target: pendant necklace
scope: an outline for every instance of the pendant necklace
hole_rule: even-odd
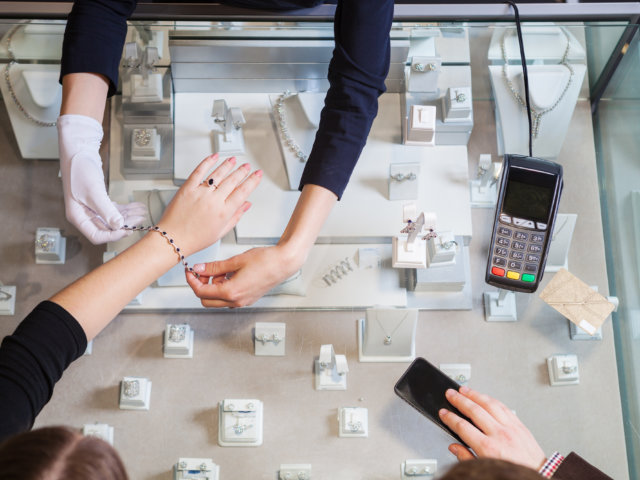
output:
[[[542,117],[555,109],[565,96],[572,82],[574,74],[574,70],[568,61],[568,57],[571,42],[568,34],[563,28],[562,31],[567,41],[564,53],[559,63],[569,70],[569,79],[555,102],[549,107],[543,110],[536,109],[531,105],[532,123],[532,134],[533,138],[537,138],[539,133]],[[508,76],[508,59],[506,49],[506,38],[512,35],[511,31],[505,33],[502,39],[501,46],[503,61],[502,74],[504,81],[514,98],[520,105],[521,107],[526,108],[526,102],[525,100]]]
[[[376,313],[376,320],[378,324],[384,333],[385,335],[383,342],[387,346],[392,344],[392,338],[395,333],[400,327],[406,319],[410,312],[407,312],[405,315],[396,326],[393,331],[389,334],[380,321],[378,317],[378,313]]]

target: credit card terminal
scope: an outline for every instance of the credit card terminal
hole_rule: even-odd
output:
[[[525,156],[505,154],[496,208],[485,279],[488,284],[504,289],[529,293],[535,292],[543,275],[544,270],[563,185],[562,166],[553,162]]]

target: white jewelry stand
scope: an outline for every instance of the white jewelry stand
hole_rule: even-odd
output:
[[[419,105],[411,105],[408,116],[402,120],[403,128],[403,144],[407,145],[424,146],[435,146],[436,122],[436,114],[437,110],[435,106]]]
[[[438,232],[437,237],[433,237],[427,240],[427,263],[429,269],[433,267],[437,268],[450,266],[456,264],[456,257],[459,245],[455,237],[454,233],[450,231]]]
[[[150,398],[152,383],[149,379],[141,377],[124,377],[120,384],[120,394],[119,409],[139,410],[149,410],[150,406]],[[125,393],[125,381],[138,381],[139,385],[138,393],[134,395],[128,396]]]
[[[347,390],[347,377],[348,367],[345,355],[336,355],[332,344],[321,345],[320,357],[315,362],[315,386],[316,390]]]
[[[515,292],[503,289],[500,289],[496,292],[484,292],[483,296],[485,315],[485,320],[492,322],[510,322],[517,321],[517,314]]]
[[[401,465],[401,480],[416,480],[416,478],[423,479],[430,479],[434,478],[437,471],[437,459],[416,459],[414,460],[406,460]]]
[[[193,358],[194,332],[187,323],[182,324],[168,324],[166,325],[163,337],[163,352],[164,358]]]
[[[506,85],[503,77],[502,66],[489,66],[490,77],[496,105],[496,122],[498,141],[498,155],[506,153],[528,155],[528,122],[525,108],[520,105]],[[533,156],[551,159],[555,159],[561,150],[577,100],[587,67],[582,64],[572,64],[574,75],[562,100],[554,109],[542,117],[538,137],[533,139]],[[553,103],[561,94],[569,78],[569,72],[564,65],[528,65],[531,101],[540,106]],[[509,65],[508,70],[508,77],[518,89],[523,92],[522,83],[522,70],[521,66]]]
[[[358,320],[358,349],[360,362],[411,362],[415,357],[415,340],[418,315],[418,309],[398,309],[374,308],[366,310],[366,317]],[[390,342],[386,341],[390,336]]]
[[[439,364],[439,369],[448,376],[455,381],[461,385],[466,385],[471,377],[471,364],[453,363],[451,364]]]
[[[409,214],[408,211],[415,212],[415,204],[408,204],[403,207],[403,219],[408,225],[401,231],[406,232],[406,236],[394,236],[392,239],[392,247],[393,251],[392,262],[392,268],[427,268],[427,241],[420,236],[424,226],[433,229],[435,225],[436,214],[430,212],[425,216],[422,212],[415,221],[415,214]]]
[[[160,160],[161,150],[161,138],[156,128],[135,128],[131,134],[131,159],[135,161],[152,162],[157,162]],[[148,135],[148,137],[142,145],[138,137]]]
[[[481,154],[479,158],[478,173],[478,178],[469,181],[470,189],[471,207],[480,208],[494,208],[497,200],[498,181],[502,166],[502,162],[492,162],[491,154]]]
[[[547,364],[551,386],[558,386],[579,384],[579,372],[577,355],[567,354],[563,355],[559,354],[547,357]]]
[[[340,407],[338,413],[339,431],[338,429],[339,437],[346,438],[368,437],[368,409],[363,407]]]
[[[242,155],[245,151],[245,144],[243,130],[243,126],[246,122],[241,109],[236,107],[228,108],[225,99],[217,99],[214,103],[211,115],[214,121],[214,127],[212,130],[214,152],[219,153],[222,157],[234,155]]]
[[[0,315],[15,315],[15,310],[16,294],[17,288],[16,286],[4,285],[0,285]]]
[[[388,181],[389,191],[389,200],[393,201],[398,200],[417,200],[419,192],[420,168],[420,163],[394,163],[389,165],[389,177]]]
[[[190,480],[194,479],[203,480],[219,480],[219,473],[220,467],[214,463],[212,459],[202,458],[189,458],[181,457],[173,467],[173,480]],[[197,474],[193,475],[195,471]]]
[[[218,445],[225,447],[239,447],[258,446],[263,444],[263,402],[256,399],[225,399],[219,403]]]
[[[15,94],[19,101],[27,112],[38,120],[46,122],[55,122],[60,112],[62,89],[58,81],[60,70],[60,65],[30,64],[14,64],[11,68],[9,74]],[[3,77],[0,81],[0,90],[3,98],[22,158],[29,159],[59,159],[58,134],[56,126],[40,126],[27,119],[12,99],[6,80]]]
[[[286,324],[277,322],[256,322],[254,336],[254,349],[256,356],[285,356]]]
[[[556,272],[563,268],[568,270],[568,259],[569,251],[577,219],[577,214],[557,214],[550,244],[545,268],[544,272]]]
[[[407,90],[411,92],[434,93],[438,92],[438,77],[442,67],[442,61],[441,56],[413,56],[408,77],[408,85]]]
[[[66,238],[61,235],[60,229],[56,228],[38,228],[36,232],[35,245],[35,260],[36,264],[64,264],[66,257]]]
[[[449,87],[445,96],[442,97],[443,119],[443,123],[456,122],[467,119],[472,113],[472,92],[471,87]]]

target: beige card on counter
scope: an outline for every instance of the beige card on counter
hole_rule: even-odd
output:
[[[597,329],[602,325],[604,321],[615,308],[613,304],[600,294],[565,269],[560,269],[540,294],[540,298],[582,329],[591,335],[595,334]]]

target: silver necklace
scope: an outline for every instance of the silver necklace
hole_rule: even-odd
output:
[[[284,101],[288,98],[297,94],[287,90],[278,97],[273,108],[274,116],[278,125],[279,132],[285,145],[301,162],[305,162],[308,160],[308,156],[303,152],[301,148],[289,133],[289,129],[287,124],[284,105]]]
[[[21,26],[15,26],[7,37],[7,49],[9,60],[4,70],[4,75],[7,87],[10,95],[17,108],[24,116],[26,118],[33,123],[39,126],[46,127],[51,127],[56,126],[56,122],[48,122],[37,119],[29,113],[19,100],[17,96],[12,82],[10,76],[10,70],[13,65],[17,64],[14,53],[12,49],[11,42],[13,36]]]
[[[566,67],[570,74],[568,81],[561,93],[553,104],[549,107],[543,110],[538,110],[531,106],[531,112],[533,117],[532,128],[532,134],[533,138],[537,138],[539,133],[542,117],[555,109],[563,99],[572,83],[574,72],[572,67],[567,60],[570,49],[570,37],[564,29],[561,29],[567,41],[564,53],[561,59],[560,64]],[[508,60],[506,50],[506,37],[512,35],[512,32],[506,32],[502,38],[501,47],[503,60],[502,75],[506,85],[517,102],[526,109],[526,101],[515,86],[508,76]]]
[[[395,333],[400,327],[406,319],[410,312],[407,312],[405,315],[396,326],[393,331],[389,334],[380,321],[378,317],[378,313],[376,311],[376,320],[378,324],[384,333],[385,337],[383,341],[384,345],[392,345],[392,338]]]

